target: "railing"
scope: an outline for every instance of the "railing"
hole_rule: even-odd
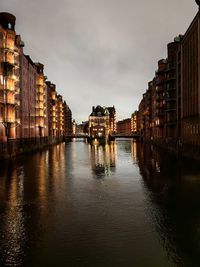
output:
[[[15,100],[11,99],[6,99],[6,104],[14,105],[15,104]]]
[[[20,88],[19,87],[15,87],[15,94],[19,94],[20,92]]]
[[[15,105],[20,106],[20,100],[15,100]]]
[[[11,87],[8,86],[4,88],[6,89],[5,90],[13,92],[15,92],[15,89],[13,85],[13,87],[9,86]]]
[[[15,123],[15,119],[11,117],[7,117],[3,123],[3,124],[10,123]]]
[[[64,137],[69,138],[87,138],[90,136],[87,134],[69,134],[71,135],[67,135]]]
[[[112,137],[117,138],[138,138],[141,136],[137,133],[129,133],[131,134],[125,133],[119,133],[111,135],[111,139]]]

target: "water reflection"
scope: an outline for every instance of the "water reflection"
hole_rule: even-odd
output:
[[[134,163],[138,162],[137,161],[137,142],[136,141],[132,141],[131,144],[131,153]]]
[[[14,261],[18,267],[22,264],[22,260],[26,246],[26,243],[24,238],[26,235],[26,231],[25,224],[26,218],[22,204],[24,195],[24,187],[23,170],[16,168],[14,163],[10,162],[9,164],[6,164],[5,168],[0,168],[0,176],[1,182],[0,191],[0,195],[1,211],[4,210],[5,211],[0,221],[1,234],[0,243],[1,250],[0,251],[0,261],[1,265],[12,266]]]
[[[23,157],[14,162],[10,161],[0,166],[0,266],[100,266],[127,266],[199,266],[200,257],[200,166],[193,162],[181,161],[155,149],[151,146],[140,144],[130,140],[122,140],[103,146],[93,146],[80,142],[76,142],[54,146],[48,150]]]
[[[110,176],[111,174],[115,172],[116,160],[116,143],[114,142],[109,143],[111,144],[99,145],[90,145],[90,152],[89,150],[90,155],[90,159],[92,167],[92,169],[97,178],[102,178],[106,176]]]
[[[200,262],[200,194],[200,165],[194,162],[185,160],[181,161],[165,152],[157,151],[151,146],[137,143],[137,154],[138,162],[146,190],[146,200],[148,204],[148,208],[147,211],[152,219],[152,223],[155,229],[159,234],[160,239],[169,257],[179,266],[199,266]]]

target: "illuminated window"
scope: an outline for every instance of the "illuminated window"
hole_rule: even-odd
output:
[[[3,75],[0,75],[0,84],[3,85]]]

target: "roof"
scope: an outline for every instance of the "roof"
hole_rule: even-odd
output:
[[[109,110],[105,107],[101,107],[99,104],[97,107],[96,105],[96,109],[93,105],[92,114],[91,112],[90,116],[99,116],[97,117],[104,116],[108,116],[110,115]]]

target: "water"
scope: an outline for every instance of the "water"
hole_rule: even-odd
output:
[[[182,162],[156,151],[151,147],[138,144],[130,140],[118,141],[110,145],[104,146],[91,146],[83,142],[73,142],[52,147],[51,149],[31,155],[27,155],[15,161],[11,161],[0,165],[0,266],[26,266],[30,267],[63,266],[71,267],[88,266],[97,267],[162,266],[200,266],[200,165],[189,161]]]

